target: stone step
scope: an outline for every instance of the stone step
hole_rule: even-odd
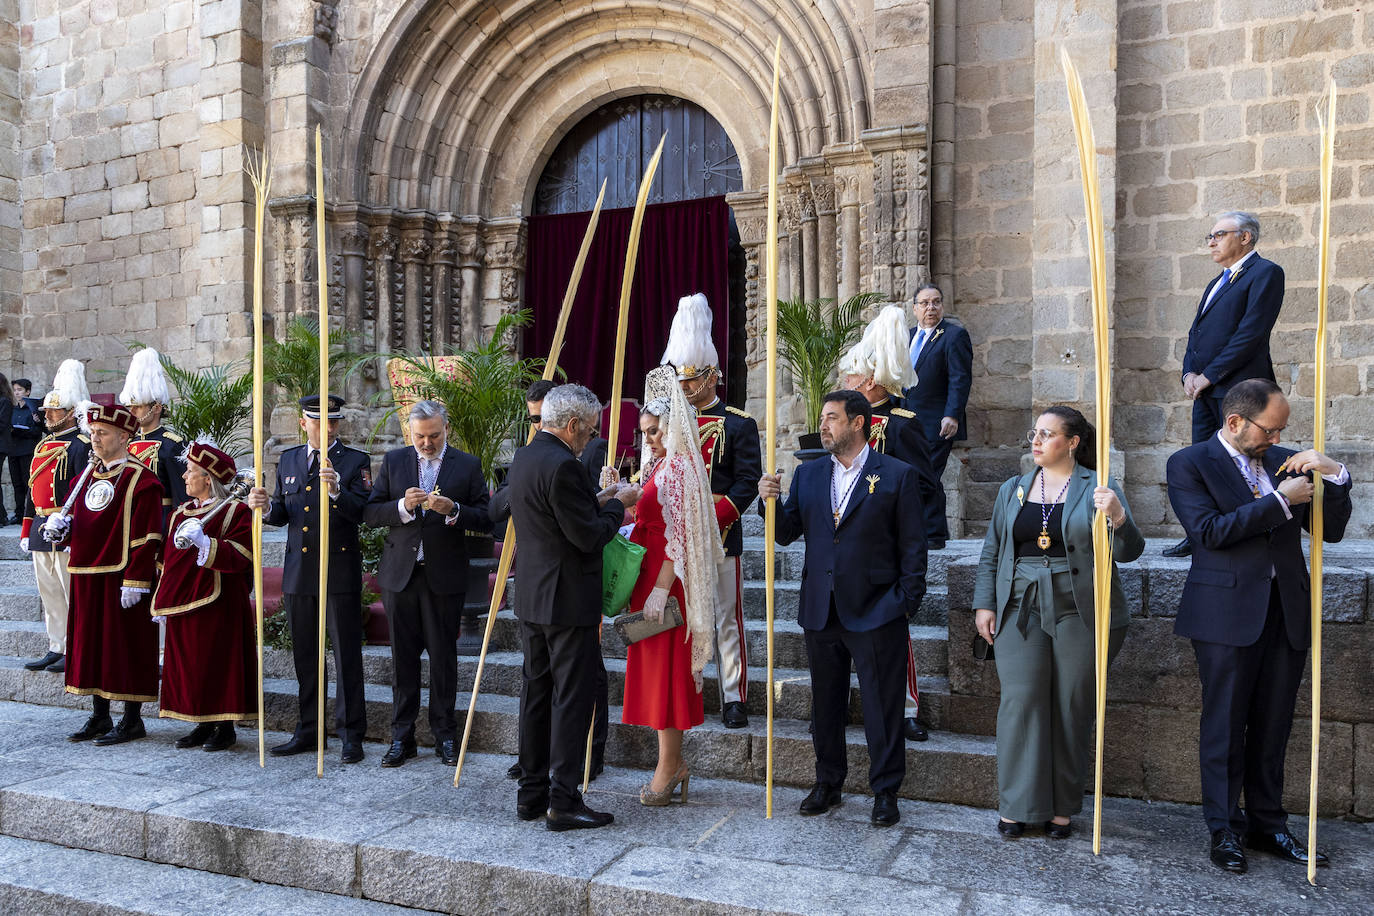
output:
[[[36,589],[34,578],[34,568],[30,559],[8,559],[0,560],[0,588],[10,592],[25,589]]]
[[[929,586],[914,620],[916,624],[928,626],[944,626],[948,618],[948,604],[947,591],[942,585]],[[797,620],[801,586],[800,581],[778,580],[774,582],[774,620]],[[764,580],[747,580],[742,583],[741,593],[745,619],[766,620],[766,606],[767,586]]]
[[[0,620],[30,621],[42,619],[41,601],[32,582],[25,586],[16,586],[9,588],[0,588]]]
[[[947,570],[950,564],[968,556],[976,556],[981,549],[981,540],[949,541],[944,549],[929,552],[927,560],[927,584],[931,587],[945,585]],[[781,580],[800,581],[804,559],[804,542],[799,541],[791,545],[775,547],[774,574]],[[764,537],[758,536],[744,538],[741,560],[741,571],[744,579],[762,581],[765,577]]]
[[[4,899],[4,913],[143,914],[150,916],[179,916],[188,912],[206,913],[343,914],[362,916],[400,916],[413,910],[375,901],[265,883],[200,870],[60,845],[60,841],[46,842],[0,836],[0,894]]]

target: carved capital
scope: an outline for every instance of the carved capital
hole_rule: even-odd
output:
[[[433,246],[428,237],[421,233],[407,233],[401,244],[401,257],[404,262],[409,263],[422,262],[426,260]]]
[[[386,228],[379,228],[372,231],[370,239],[370,257],[377,260],[391,260],[395,258],[399,240],[397,236]]]

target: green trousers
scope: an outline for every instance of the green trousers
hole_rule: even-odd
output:
[[[1003,818],[1033,824],[1081,812],[1091,750],[1094,715],[1094,638],[1075,606],[1067,560],[1060,558],[1017,559],[1010,603],[995,637],[995,657],[1001,688],[997,727],[999,812]],[[1108,657],[1113,659],[1125,636],[1124,627],[1111,632]]]

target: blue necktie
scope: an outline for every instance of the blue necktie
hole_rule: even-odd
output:
[[[912,354],[912,365],[914,370],[916,364],[919,359],[920,352],[924,343],[926,333],[925,329],[920,329],[917,334]]]

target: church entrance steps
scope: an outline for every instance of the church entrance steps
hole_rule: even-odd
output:
[[[468,756],[462,788],[451,787],[451,771],[427,754],[395,770],[378,768],[371,744],[367,762],[346,768],[330,755],[321,780],[309,755],[258,765],[251,740],[219,755],[171,747],[186,723],[150,720],[149,738],[110,749],[65,742],[72,712],[0,701],[0,893],[29,913],[385,913],[384,903],[449,913],[716,914],[1054,912],[1068,914],[1154,909],[1176,913],[1310,911],[1355,912],[1366,908],[1374,859],[1374,825],[1323,820],[1320,836],[1335,865],[1308,888],[1300,868],[1257,853],[1245,878],[1224,874],[1206,862],[1206,836],[1197,807],[1112,798],[1104,806],[1103,856],[1091,855],[1088,808],[1077,818],[1072,839],[1052,842],[1034,833],[1012,843],[997,836],[991,811],[958,805],[901,800],[901,823],[884,831],[869,826],[870,798],[848,792],[841,807],[819,818],[800,818],[796,809],[806,790],[779,784],[768,821],[760,785],[693,774],[689,804],[647,810],[636,799],[646,772],[610,765],[587,795],[590,806],[615,814],[614,826],[578,834],[557,834],[514,818],[515,785],[503,775],[510,758],[481,752]]]

